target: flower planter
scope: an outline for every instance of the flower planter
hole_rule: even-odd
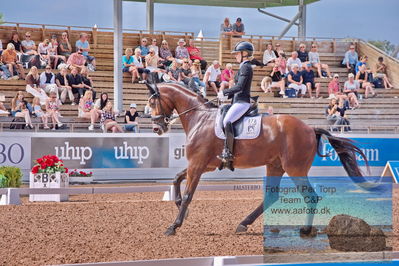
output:
[[[69,187],[69,177],[68,173],[55,172],[57,173],[38,173],[36,174],[30,173],[30,188],[65,188]],[[54,201],[59,202],[64,201],[68,201],[69,195],[65,194],[32,194],[28,197],[30,201]]]
[[[69,182],[70,184],[74,183],[85,184],[89,184],[93,182],[93,176],[88,177],[74,176],[70,176],[69,178]]]

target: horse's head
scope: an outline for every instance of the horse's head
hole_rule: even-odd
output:
[[[169,102],[166,97],[162,97],[156,84],[154,83],[146,83],[150,93],[149,104],[152,110],[151,117],[153,124],[153,132],[161,135],[169,130],[171,121],[173,120],[173,107],[171,107]]]

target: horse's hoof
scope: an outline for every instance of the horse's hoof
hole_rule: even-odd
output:
[[[240,224],[237,226],[236,233],[241,233],[246,232],[248,228],[246,228],[248,227],[241,224]]]
[[[172,227],[170,227],[165,231],[164,235],[169,236],[175,235],[176,234],[176,230]]]
[[[300,237],[305,238],[312,238],[317,236],[317,231],[319,230],[315,227],[311,226],[300,227]]]

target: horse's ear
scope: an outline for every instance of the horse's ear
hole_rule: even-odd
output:
[[[156,85],[157,84],[146,82],[145,82],[146,85],[150,93],[150,95],[160,94],[159,93],[158,89]]]

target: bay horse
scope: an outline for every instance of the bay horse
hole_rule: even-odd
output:
[[[317,128],[313,129],[297,118],[289,115],[271,115],[262,117],[262,125],[260,135],[256,139],[244,140],[235,140],[234,168],[251,168],[266,165],[266,174],[273,183],[279,185],[283,174],[287,173],[292,179],[295,185],[311,187],[307,176],[315,156],[319,151],[320,138],[324,135],[338,154],[343,166],[350,177],[363,177],[356,160],[356,153],[360,154],[367,162],[366,157],[360,149],[353,144],[351,140],[333,136],[326,130]],[[177,228],[181,226],[202,174],[207,172],[216,170],[221,163],[217,156],[223,150],[223,141],[216,136],[214,132],[215,120],[218,108],[210,107],[203,98],[184,86],[176,83],[166,83],[152,84],[146,83],[150,94],[149,103],[152,110],[153,131],[159,135],[168,131],[172,119],[179,117],[186,136],[186,155],[188,162],[187,168],[177,174],[173,182],[176,193],[175,202],[179,210],[176,220],[166,231],[165,235],[174,235]],[[236,232],[245,232],[248,225],[252,224],[265,210],[279,198],[275,196],[267,200],[267,207],[262,203],[238,225]],[[309,215],[306,219],[306,226],[300,229],[303,234],[310,233],[314,215]],[[181,195],[180,185],[183,179],[187,179],[183,198]],[[318,197],[315,192],[311,193],[301,192],[302,196]],[[308,208],[315,208],[315,203],[308,203]],[[175,109],[178,115],[173,114]]]

